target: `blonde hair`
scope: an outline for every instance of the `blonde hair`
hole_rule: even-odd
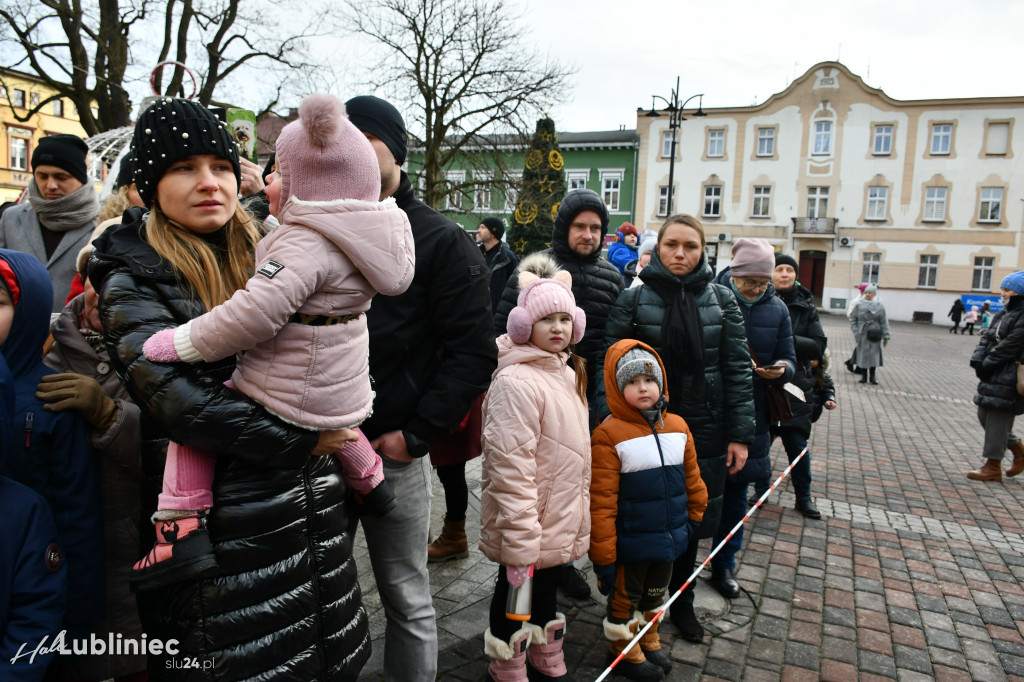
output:
[[[128,196],[129,186],[123,186],[114,191],[103,203],[100,209],[96,224],[102,223],[112,218],[120,218],[125,210],[132,206],[131,202]]]
[[[219,257],[211,245],[189,229],[169,219],[155,203],[146,222],[146,239],[158,254],[175,268],[179,281],[184,280],[208,311],[229,299],[236,290],[243,288],[250,277],[254,267],[253,252],[259,237],[252,215],[237,202],[235,212],[224,228],[226,232],[225,247],[226,253]]]

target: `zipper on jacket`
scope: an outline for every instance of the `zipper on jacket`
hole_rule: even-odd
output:
[[[27,412],[25,424],[26,428],[26,436],[25,445],[26,449],[30,447],[30,442],[34,419],[34,412]]]
[[[322,663],[321,668],[322,674],[320,679],[326,679],[328,662],[323,634],[323,618],[321,600],[321,591],[319,571],[319,566],[312,536],[313,535],[314,517],[313,504],[314,494],[310,480],[309,467],[308,461],[303,467],[302,474],[306,496],[307,524],[306,530],[307,550],[310,556],[314,593],[317,606],[317,638],[319,653]]]

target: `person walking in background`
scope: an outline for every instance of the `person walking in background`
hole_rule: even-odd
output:
[[[518,257],[507,247],[503,241],[505,234],[505,225],[503,219],[496,217],[488,217],[482,221],[476,233],[476,240],[482,251],[490,273],[490,287],[492,307],[492,311],[496,311],[506,284],[515,272],[519,263]]]
[[[814,369],[820,363],[827,346],[827,341],[811,292],[798,283],[798,265],[795,259],[785,254],[777,253],[772,278],[777,297],[786,305],[790,318],[797,366],[791,383],[804,392],[805,400],[791,399],[793,418],[783,422],[770,424],[771,442],[780,437],[790,463],[807,447],[810,436],[813,412],[818,400],[817,393],[818,387]],[[793,489],[796,497],[795,509],[808,518],[818,519],[822,516],[812,501],[810,452],[806,452],[791,472]],[[754,487],[758,498],[770,485],[770,476]]]
[[[692,434],[682,417],[667,412],[663,362],[651,348],[638,340],[621,340],[608,349],[604,364],[604,381],[611,418],[599,425],[592,437],[591,526],[590,553],[601,593],[609,597],[603,631],[610,641],[609,660],[618,656],[640,628],[654,619],[666,593],[675,560],[686,550],[702,519],[707,505],[707,490],[700,476]],[[657,620],[619,664],[615,671],[631,680],[658,680],[673,667],[662,648]]]
[[[990,310],[990,303],[986,300],[983,304],[979,314],[980,324],[980,330],[984,331],[986,329],[990,326],[992,316]]]
[[[610,347],[622,339],[639,339],[654,349],[665,362],[668,411],[683,418],[692,432],[701,475],[708,492],[708,505],[700,526],[673,567],[669,590],[679,590],[696,566],[699,539],[712,536],[718,528],[722,512],[722,497],[727,473],[742,471],[755,431],[751,365],[743,318],[735,297],[728,288],[712,283],[714,276],[704,252],[705,238],[703,225],[693,216],[679,214],[669,217],[660,228],[651,260],[639,275],[644,285],[628,289],[619,296],[605,324],[605,347]],[[669,615],[685,641],[700,643],[706,634],[693,609],[694,592],[692,583],[673,604]],[[601,420],[610,415],[603,380],[597,387],[596,409]],[[598,370],[603,373],[603,354]]]
[[[964,326],[960,333],[962,336],[965,332],[969,332],[973,337],[974,333],[974,326],[978,320],[979,316],[979,310],[978,306],[972,305],[970,309],[966,314],[964,318]]]
[[[248,281],[257,266],[252,255],[260,234],[236,198],[240,174],[237,147],[226,127],[207,108],[186,99],[160,98],[138,118],[132,146],[137,187],[149,210],[129,209],[122,224],[110,228],[98,239],[89,268],[90,282],[97,288],[105,344],[118,377],[160,436],[216,454],[209,536],[219,568],[203,579],[179,582],[136,594],[144,630],[152,638],[181,642],[176,654],[165,651],[149,656],[150,673],[172,669],[174,656],[215,663],[216,670],[269,679],[355,679],[370,654],[367,617],[358,584],[341,466],[331,454],[345,443],[336,431],[315,431],[289,423],[238,390],[224,386],[235,366],[233,358],[213,364],[157,363],[146,359],[142,345],[155,332],[185,323],[225,301]],[[163,477],[155,458],[143,462],[144,473]]]
[[[1024,397],[1017,392],[1017,366],[1024,353],[1024,271],[1017,271],[1005,277],[1000,285],[1004,308],[994,315],[991,328],[981,334],[981,338],[972,355],[970,363],[980,381],[973,401],[977,406],[978,419],[984,430],[983,455],[985,462],[979,469],[966,473],[970,480],[997,482],[1002,480],[1003,472],[1000,466],[1008,448],[1013,454],[1012,464],[1004,473],[1011,478],[1024,472],[1024,442],[1013,432],[1014,418],[1024,412]]]
[[[724,487],[721,522],[713,539],[713,547],[725,542],[721,550],[712,560],[711,585],[726,598],[733,599],[739,596],[740,588],[733,576],[736,554],[742,545],[744,530],[742,526],[726,541],[727,534],[745,515],[749,484],[768,479],[771,474],[770,446],[772,425],[777,425],[777,418],[770,410],[768,392],[770,383],[777,391],[795,376],[797,367],[789,314],[786,306],[776,295],[771,281],[775,266],[774,250],[767,240],[740,238],[733,244],[731,264],[718,275],[716,282],[730,287],[740,305],[753,368],[752,387],[756,424],[754,441],[743,469],[728,476]]]
[[[948,333],[956,334],[959,330],[960,323],[963,315],[966,309],[960,297],[955,299],[955,300],[950,310],[947,314],[947,317],[951,318],[953,325]]]
[[[868,370],[862,376],[859,383],[866,383],[870,380],[870,384],[877,385],[876,368],[883,365],[882,348],[890,340],[890,331],[884,306],[877,298],[877,287],[872,284],[865,289],[863,298],[855,305],[850,317],[850,325],[856,341],[856,364],[858,368]]]
[[[485,652],[490,659],[487,679],[501,682],[526,680],[528,666],[531,679],[568,679],[563,650],[566,617],[556,611],[556,593],[563,565],[584,555],[589,547],[591,462],[585,367],[571,348],[583,338],[587,315],[575,304],[569,273],[561,270],[550,256],[540,252],[522,260],[519,277],[521,288],[517,306],[508,313],[507,333],[498,338],[499,362],[484,404],[480,550],[500,567],[484,639]],[[521,587],[532,576],[532,600],[528,622],[507,617],[506,602],[511,587]]]
[[[414,197],[412,182],[400,166],[405,163],[409,136],[401,115],[393,105],[375,96],[359,96],[345,102],[350,120],[363,132],[375,150],[381,174],[381,198],[393,197],[409,218],[415,243],[416,269],[410,289],[398,296],[376,298],[367,314],[370,340],[370,370],[378,397],[373,414],[361,427],[383,460],[385,477],[393,486],[399,506],[385,517],[361,517],[376,584],[385,611],[384,678],[406,682],[433,682],[437,668],[437,628],[428,568],[430,529],[431,471],[426,454],[436,438],[454,432],[489,384],[497,359],[486,262],[474,240],[464,229]]]

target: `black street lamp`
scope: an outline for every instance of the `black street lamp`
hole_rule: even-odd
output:
[[[702,117],[707,115],[702,109],[702,101],[703,93],[693,95],[680,104],[679,99],[679,77],[677,76],[676,87],[672,90],[670,99],[656,95],[652,95],[652,110],[645,116],[653,118],[661,116],[655,108],[655,100],[662,100],[667,105],[666,110],[669,115],[669,128],[671,135],[670,163],[669,168],[669,183],[667,201],[667,216],[673,215],[672,208],[674,184],[674,165],[678,130],[682,121],[687,120],[683,114],[685,105],[694,98],[700,98],[697,111],[691,115],[695,117]]]

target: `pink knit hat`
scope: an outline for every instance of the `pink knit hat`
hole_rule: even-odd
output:
[[[506,325],[509,338],[516,343],[527,343],[531,337],[533,324],[552,313],[566,313],[573,319],[573,331],[570,343],[578,343],[583,337],[586,326],[586,317],[584,311],[577,306],[571,288],[572,279],[570,273],[559,269],[552,278],[542,278],[521,266],[521,271],[519,275],[520,291],[517,307],[510,311]],[[524,266],[529,267],[529,263],[524,259]]]
[[[738,238],[732,248],[732,261],[730,265],[732,276],[759,277],[772,278],[775,266],[775,256],[773,247],[764,239]]]
[[[315,94],[306,98],[299,107],[299,119],[285,126],[276,142],[276,160],[282,183],[281,202],[283,207],[292,196],[303,201],[331,201],[349,199],[377,202],[380,197],[380,172],[376,155],[369,141],[348,119],[343,102],[333,96]]]

